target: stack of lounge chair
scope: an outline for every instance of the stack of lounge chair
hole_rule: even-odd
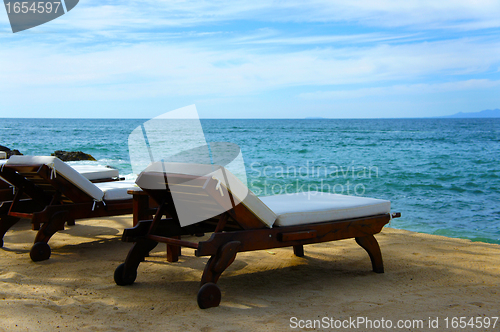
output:
[[[155,162],[140,174],[136,181],[120,181],[116,170],[81,166],[73,168],[55,157],[12,156],[8,161],[0,164],[0,246],[6,232],[22,218],[30,219],[34,229],[38,231],[29,255],[34,262],[50,258],[49,239],[67,223],[71,225],[78,219],[134,213],[134,227],[124,230],[122,241],[134,243],[124,263],[117,267],[114,274],[115,283],[122,286],[133,284],[137,276],[138,266],[158,243],[167,243],[167,261],[177,262],[182,247],[195,248],[195,256],[210,256],[203,273],[197,299],[199,307],[203,309],[218,306],[221,300],[221,291],[216,284],[220,276],[231,264],[239,252],[285,247],[293,247],[294,255],[304,256],[304,245],[353,238],[369,255],[374,273],[384,273],[384,267],[380,248],[374,236],[393,218],[401,215],[390,211],[390,202],[386,200],[315,192],[258,197],[225,167],[213,165]],[[195,242],[181,238],[188,235],[211,233],[210,238]],[[157,209],[151,214],[151,201]]]
[[[6,232],[22,218],[30,219],[34,230],[38,230],[30,255],[33,261],[47,260],[52,252],[47,242],[56,232],[63,229],[65,224],[73,225],[77,219],[119,215],[132,213],[132,196],[127,193],[128,189],[136,188],[134,181],[124,181],[119,178],[117,169],[84,165],[72,167],[55,157],[35,156],[13,156],[0,165],[0,199],[0,245],[3,246],[3,238]]]

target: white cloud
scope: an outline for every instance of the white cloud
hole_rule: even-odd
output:
[[[53,102],[55,96],[63,101],[134,100],[168,97],[203,98],[209,100],[231,99],[273,93],[283,102],[300,92],[301,101],[322,100],[327,104],[330,100],[355,100],[361,96],[393,96],[425,93],[475,90],[496,87],[500,62],[500,45],[497,29],[500,25],[500,1],[430,1],[426,0],[390,1],[355,0],[267,1],[170,1],[112,1],[82,0],[71,12],[47,24],[15,34],[0,33],[0,88],[3,93],[2,103],[23,103],[27,99]],[[7,32],[6,15],[0,18]],[[287,89],[286,97],[278,95]]]
[[[376,45],[369,47],[355,47],[312,49],[292,52],[261,52],[244,48],[229,50],[205,45],[146,43],[135,45],[117,45],[113,47],[98,45],[93,47],[81,46],[67,50],[63,47],[43,45],[19,46],[3,50],[0,59],[0,89],[13,98],[28,91],[42,92],[62,89],[72,91],[61,95],[61,98],[138,98],[153,96],[205,96],[209,95],[224,96],[233,96],[267,92],[291,87],[338,86],[349,84],[371,84],[385,82],[392,84],[441,76],[453,81],[463,80],[460,75],[483,74],[499,67],[500,42],[477,39],[462,39],[449,41],[427,42],[398,45]]]
[[[393,35],[378,33],[354,34],[332,35],[319,35],[297,36],[290,37],[284,36],[277,31],[273,34],[269,33],[259,33],[243,37],[238,37],[234,39],[236,43],[242,45],[246,44],[265,45],[307,45],[330,44],[336,43],[345,44],[374,43],[393,42],[406,42],[412,40],[417,40],[423,37],[418,37],[419,34]]]
[[[495,88],[500,86],[500,80],[476,79],[444,83],[426,84],[427,83],[414,84],[396,85],[380,87],[362,88],[347,90],[342,89],[331,91],[322,91],[307,93],[302,93],[298,95],[299,98],[309,100],[333,100],[352,99],[370,97],[384,97],[391,96],[414,95],[439,94],[449,92],[454,92],[480,90]]]

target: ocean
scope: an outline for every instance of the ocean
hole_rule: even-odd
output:
[[[492,243],[500,243],[500,119],[310,119],[270,120],[266,119],[224,120],[207,119],[201,121],[207,142],[232,142],[240,146],[245,163],[249,188],[259,195],[267,195],[314,190],[387,199],[391,201],[393,211],[402,212],[402,217],[391,221],[389,227]],[[115,166],[128,179],[134,178],[128,152],[128,135],[146,119],[0,119],[0,144],[28,155],[49,155],[56,150],[82,151],[95,157],[99,164]]]

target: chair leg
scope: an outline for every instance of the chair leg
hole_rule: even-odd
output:
[[[66,219],[67,212],[63,211],[62,212],[58,212],[53,215],[45,222],[44,222],[42,226],[38,232],[35,238],[35,243],[39,242],[43,242],[47,243],[54,234],[60,230],[64,230],[64,226],[67,219]]]
[[[358,245],[365,249],[369,255],[370,259],[371,259],[373,271],[377,273],[384,273],[383,261],[379,245],[377,241],[373,235],[368,235],[361,237],[356,237],[355,239]]]
[[[130,250],[124,263],[120,264],[115,271],[114,275],[114,279],[117,285],[124,286],[133,284],[136,278],[137,274],[137,270],[139,265],[149,253],[153,249],[157,246],[158,242],[149,239],[143,238],[137,241]]]
[[[3,215],[1,216],[0,217],[0,247],[3,247],[3,240],[4,236],[8,230],[20,220],[20,218],[13,217],[11,216]]]
[[[148,239],[139,239],[133,246],[129,252],[125,261],[126,269],[131,271],[132,270],[136,270],[141,262],[145,260],[143,259],[148,256],[151,250],[152,250],[157,246],[158,242]]]
[[[233,241],[225,244],[218,250],[217,254],[213,255],[208,261],[205,267],[202,277],[201,282],[201,287],[206,283],[216,283],[223,272],[234,260],[236,256],[238,247],[242,244],[238,241]]]
[[[38,232],[35,238],[34,244],[30,251],[30,256],[32,260],[36,262],[46,260],[50,258],[51,252],[50,245],[49,247],[48,242],[53,235],[58,231],[64,229],[64,225],[66,220],[67,212],[65,211],[61,211],[54,214],[50,217],[48,221],[44,222],[43,225]]]
[[[167,261],[170,262],[177,262],[179,257],[180,255],[181,257],[181,247],[167,244],[166,246],[167,254]],[[172,236],[172,238],[179,239],[180,239],[180,236]]]
[[[303,245],[294,245],[293,248],[294,255],[298,257],[304,257],[304,250]]]

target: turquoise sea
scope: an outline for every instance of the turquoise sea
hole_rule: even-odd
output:
[[[500,119],[377,119],[257,120],[202,120],[203,129],[208,142],[226,141],[238,144],[241,148],[245,162],[249,187],[260,196],[287,192],[316,190],[359,195],[392,200],[392,210],[402,212],[402,218],[392,220],[390,227],[500,244]],[[116,166],[124,176],[133,178],[128,152],[128,134],[147,120],[133,119],[0,119],[0,144],[30,155],[49,155],[56,150],[83,151],[94,156],[100,164]]]

